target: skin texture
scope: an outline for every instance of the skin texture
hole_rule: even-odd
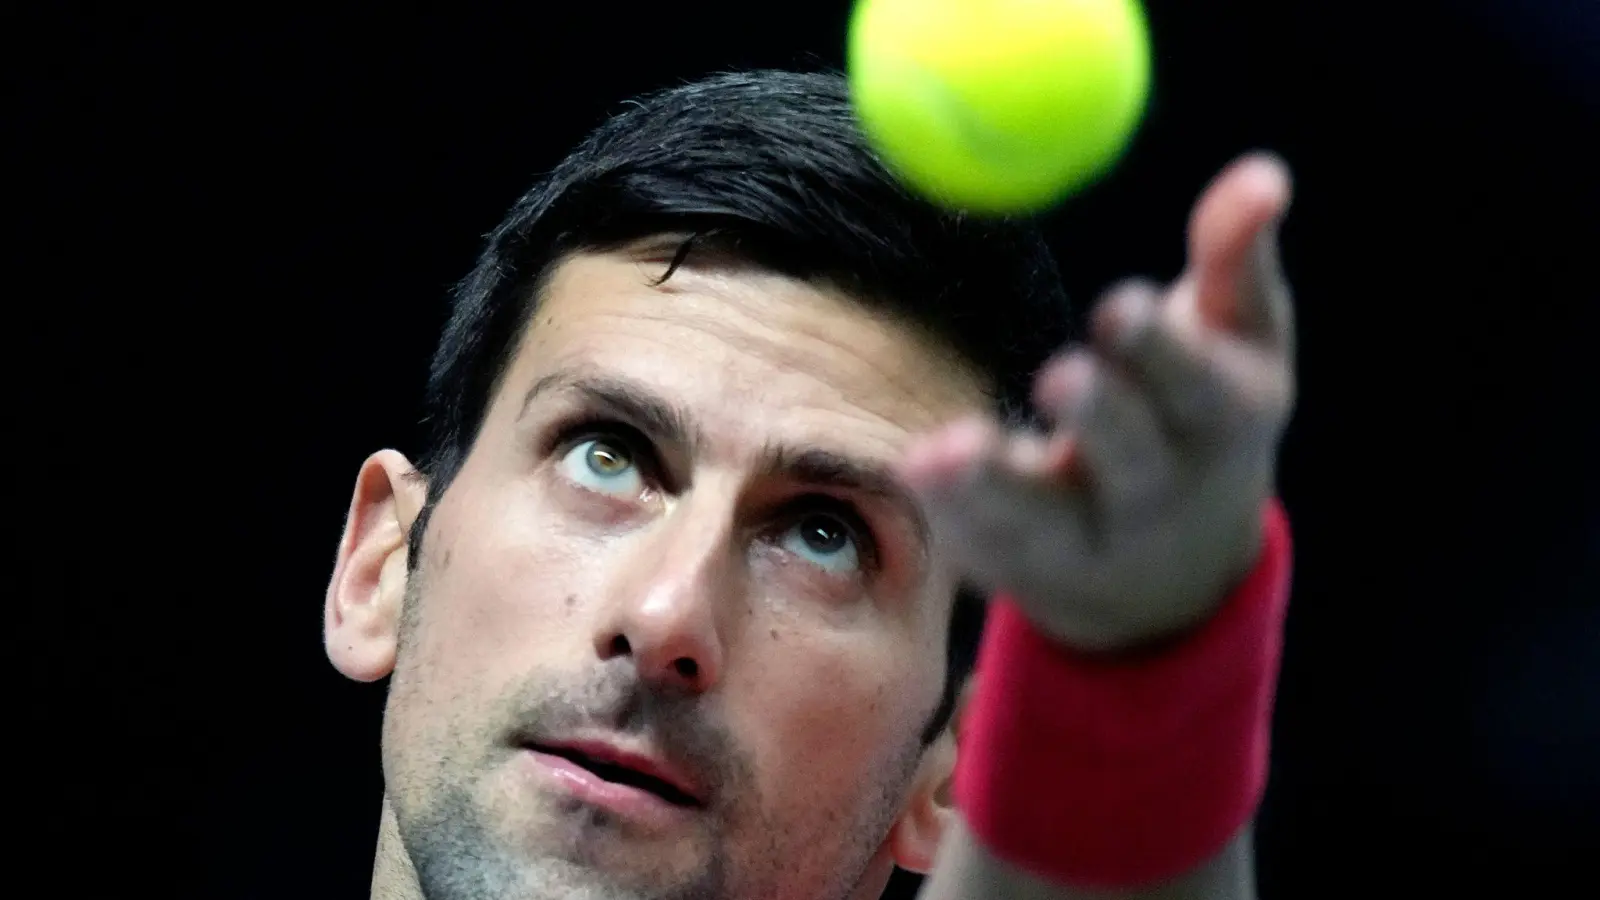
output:
[[[1092,343],[1066,352],[1039,372],[1034,400],[1056,420],[1048,434],[1005,434],[983,416],[959,422],[914,443],[900,471],[924,495],[942,558],[978,581],[1007,589],[1035,626],[1075,649],[1113,653],[1148,648],[1204,623],[1253,563],[1261,543],[1261,507],[1272,492],[1278,444],[1292,408],[1295,386],[1292,306],[1278,257],[1277,232],[1292,195],[1288,168],[1275,157],[1253,153],[1228,166],[1202,193],[1189,220],[1187,267],[1167,289],[1132,281],[1109,291],[1096,308]],[[997,859],[957,821],[946,829],[937,869],[924,889],[923,898],[1240,900],[1254,896],[1248,827],[1193,871],[1168,881],[1109,891],[1047,883]]]
[[[942,347],[830,290],[719,261],[690,262],[657,288],[668,244],[657,241],[563,262],[490,410],[476,445],[430,518],[418,570],[405,572],[401,539],[421,504],[420,485],[397,453],[368,461],[330,607],[330,636],[364,615],[383,618],[377,648],[329,644],[348,675],[379,678],[394,666],[382,748],[388,792],[382,881],[419,876],[430,897],[868,897],[880,892],[894,860],[921,867],[931,858],[936,798],[951,764],[947,744],[924,749],[917,735],[938,702],[954,574],[933,564],[918,507],[890,473],[911,437],[984,407],[983,385]],[[563,796],[518,747],[527,739],[602,739],[669,759],[710,790],[706,806],[665,825],[624,821]],[[885,480],[880,484],[821,483],[845,461]],[[670,423],[628,406],[626,394],[658,401]],[[808,545],[807,530],[817,528],[843,530]],[[832,468],[805,459],[828,452]],[[361,519],[378,533],[363,542]],[[415,895],[386,883],[390,896]]]
[[[939,697],[949,605],[958,574],[1010,592],[1037,627],[1074,649],[1112,653],[1151,646],[1205,622],[1260,552],[1260,509],[1272,491],[1278,442],[1294,401],[1292,318],[1275,242],[1291,193],[1286,166],[1259,154],[1230,165],[1201,196],[1190,222],[1188,266],[1169,288],[1134,282],[1111,291],[1096,310],[1093,342],[1066,350],[1039,373],[1035,402],[1053,418],[1048,433],[1005,433],[987,415],[984,384],[934,340],[835,291],[712,260],[694,261],[662,286],[651,285],[675,242],[663,239],[565,262],[508,370],[473,450],[430,518],[418,567],[408,571],[404,539],[426,500],[426,486],[398,452],[375,453],[361,468],[326,605],[327,650],[337,669],[358,681],[393,677],[382,745],[387,793],[372,891],[376,898],[876,898],[895,864],[932,873],[928,898],[1249,898],[1248,833],[1178,880],[1107,893],[1041,882],[997,860],[968,834],[946,801],[955,752],[949,734],[925,749],[916,738]],[[527,742],[593,736],[662,758],[691,774],[705,803],[675,819],[646,822],[610,815],[563,792],[521,749]],[[631,439],[565,424],[602,414],[644,433]],[[817,515],[860,519],[848,541]],[[617,398],[663,400],[668,416]]]

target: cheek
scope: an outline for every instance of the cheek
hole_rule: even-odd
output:
[[[924,690],[915,685],[914,647],[910,642],[884,640],[882,635],[825,635],[779,629],[775,639],[769,630],[750,643],[759,644],[758,652],[740,660],[744,670],[729,687],[730,698],[738,697],[745,734],[756,763],[761,792],[770,811],[848,808],[882,788],[920,729]]]
[[[434,512],[413,598],[415,627],[402,653],[401,666],[419,674],[431,695],[449,694],[452,701],[469,701],[474,696],[498,697],[500,689],[520,681],[533,668],[560,664],[586,645],[578,639],[581,623],[574,613],[575,599],[591,593],[596,566],[588,565],[582,547],[552,531],[561,520],[541,511],[541,499],[531,484],[514,483],[479,489],[464,477],[454,484]]]

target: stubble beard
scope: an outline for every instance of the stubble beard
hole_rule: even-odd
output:
[[[532,859],[513,855],[493,834],[467,782],[456,767],[463,761],[449,752],[435,757],[433,771],[393,780],[389,787],[399,838],[417,876],[417,888],[423,900],[752,900],[845,900],[855,895],[868,875],[868,867],[898,815],[924,748],[915,731],[900,746],[882,755],[863,785],[853,810],[818,811],[799,827],[775,816],[754,789],[754,781],[732,752],[719,754],[719,783],[741,786],[738,817],[748,820],[729,830],[751,836],[743,848],[719,840],[705,865],[685,881],[642,888],[620,884],[598,867],[552,854]],[[407,693],[421,666],[406,666],[409,648],[415,647],[422,579],[414,572],[408,584],[401,616],[397,666],[389,701]],[[545,706],[574,701],[573,693],[545,693]],[[684,733],[680,723],[663,717],[656,723],[669,733]],[[714,739],[710,746],[724,750],[728,742]],[[390,780],[389,755],[385,747],[386,780]],[[653,705],[644,698],[637,706],[647,708]]]

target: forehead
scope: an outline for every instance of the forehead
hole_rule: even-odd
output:
[[[944,342],[906,318],[868,305],[832,286],[801,281],[730,260],[689,257],[665,282],[660,281],[674,247],[656,239],[612,251],[579,253],[561,262],[549,277],[537,312],[513,360],[495,406],[518,406],[527,387],[552,371],[596,370],[647,385],[693,412],[705,428],[733,444],[763,442],[851,444],[856,451],[891,457],[911,433],[924,431],[988,404],[985,380]]]

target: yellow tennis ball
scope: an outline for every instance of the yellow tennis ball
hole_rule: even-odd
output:
[[[1148,94],[1151,64],[1147,26],[1138,0],[859,0],[851,20],[847,63],[853,105],[865,134],[890,168],[913,188],[941,204],[984,214],[1024,214],[1048,208],[1106,172],[1122,154],[1140,121]]]

